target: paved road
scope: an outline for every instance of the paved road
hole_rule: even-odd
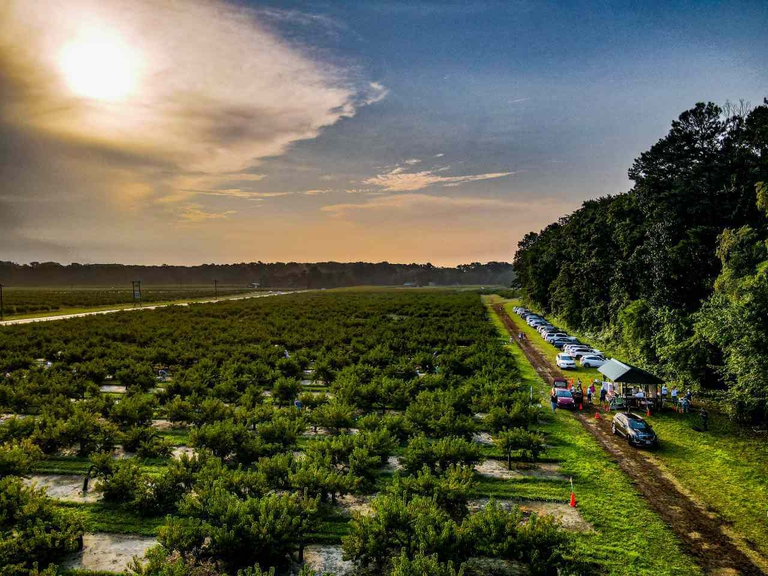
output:
[[[198,300],[190,302],[182,302],[161,304],[144,306],[133,308],[121,308],[88,312],[31,318],[1,321],[0,326],[16,325],[50,321],[113,313],[118,312],[143,311],[150,310],[172,306],[188,306],[191,304],[200,304],[249,299],[308,292],[310,290],[298,290],[287,292],[279,292],[230,297],[225,297],[218,299],[202,300]]]

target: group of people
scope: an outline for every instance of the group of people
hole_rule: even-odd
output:
[[[692,400],[692,393],[690,389],[687,390],[681,400],[678,389],[675,385],[671,391],[671,400],[676,411],[678,410],[684,413],[689,413],[690,411]],[[662,408],[667,398],[668,390],[666,384],[663,384],[661,391],[661,396]]]

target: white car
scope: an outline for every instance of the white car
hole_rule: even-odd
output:
[[[571,356],[565,353],[561,353],[556,356],[556,363],[559,368],[564,369],[573,369],[577,368],[575,359]]]
[[[596,368],[603,365],[606,361],[604,357],[599,355],[583,355],[580,361],[582,366],[588,368]]]
[[[545,338],[546,341],[550,343],[555,340],[558,339],[566,338],[568,334],[561,332],[555,332],[551,333],[548,333]]]
[[[579,351],[588,352],[592,352],[592,349],[588,346],[581,344],[569,344],[563,347],[563,351],[568,353],[574,355]]]

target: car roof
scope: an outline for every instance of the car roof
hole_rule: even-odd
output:
[[[628,418],[633,420],[645,422],[644,418],[636,414],[632,413],[624,413],[624,416]]]

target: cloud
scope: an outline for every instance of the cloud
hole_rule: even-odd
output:
[[[417,164],[421,162],[421,160],[419,159],[413,158],[415,159],[409,159],[404,161],[405,164],[409,165],[413,165]]]
[[[512,209],[529,205],[526,203],[496,198],[458,197],[438,196],[426,194],[397,194],[392,195],[373,197],[361,203],[342,203],[324,206],[320,209],[334,217],[344,217],[355,212],[393,210],[425,214],[420,210],[451,209]]]
[[[332,191],[333,190],[327,189],[314,189],[310,190],[307,190],[302,192],[302,194],[310,196],[314,196],[326,194]]]
[[[388,172],[363,180],[364,184],[376,186],[388,192],[397,192],[416,191],[438,184],[449,187],[459,186],[465,183],[504,177],[514,174],[514,172],[506,172],[459,176],[443,176],[437,173],[443,171],[445,167],[440,169],[421,171],[413,173],[406,173],[402,167],[397,167]]]
[[[439,153],[434,155],[435,158],[440,158],[446,155],[443,153]]]
[[[264,177],[250,169],[264,158],[283,154],[294,142],[317,137],[323,128],[356,114],[358,108],[382,100],[388,93],[382,84],[361,79],[358,70],[317,60],[309,50],[281,38],[257,11],[220,0],[191,0],[184,3],[154,0],[5,0],[0,16],[0,131],[11,127],[46,139],[38,162],[46,163],[54,152],[66,161],[74,150],[90,150],[100,169],[114,170],[110,192],[119,191],[124,181],[138,179],[152,188],[151,196],[171,203],[186,200],[190,189],[217,195],[216,190],[242,190],[225,195],[240,198],[254,197],[242,183],[256,182]],[[324,19],[296,13],[281,13],[286,18]]]
[[[259,192],[247,191],[239,189],[221,189],[219,190],[197,190],[189,191],[196,194],[214,196],[244,199],[259,199],[288,196],[294,193],[291,192]]]
[[[210,220],[218,220],[225,219],[232,215],[236,214],[237,212],[231,210],[217,213],[204,211],[203,207],[199,205],[186,205],[180,215],[180,219],[185,222],[192,223],[198,223]]]

